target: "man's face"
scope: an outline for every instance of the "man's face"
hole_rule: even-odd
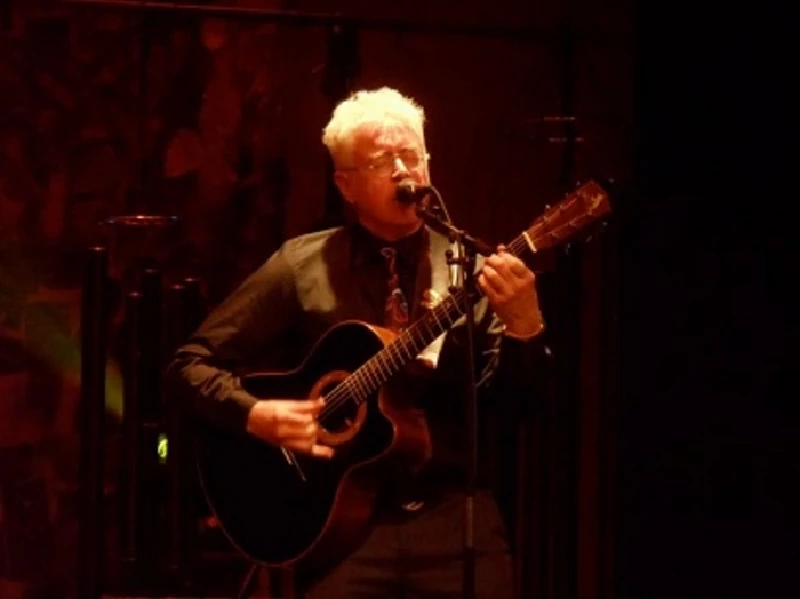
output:
[[[417,229],[421,223],[414,206],[399,203],[395,198],[396,184],[405,179],[421,185],[430,182],[423,140],[419,139],[412,129],[400,123],[388,123],[380,126],[361,128],[353,141],[351,164],[346,168],[340,168],[336,174],[336,182],[344,197],[354,208],[361,223],[375,234],[386,239],[396,239],[409,234]]]

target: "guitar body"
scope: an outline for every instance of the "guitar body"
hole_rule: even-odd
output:
[[[350,405],[339,396],[336,413],[320,421],[326,432],[320,436],[320,442],[333,445],[337,451],[333,459],[320,459],[283,451],[244,433],[238,434],[211,429],[201,436],[198,459],[202,488],[213,512],[230,541],[249,558],[265,565],[292,565],[312,569],[327,565],[345,555],[361,540],[373,510],[378,486],[394,464],[422,464],[430,454],[430,443],[425,424],[402,406],[403,402],[384,388],[361,403],[354,402]],[[255,373],[242,377],[242,386],[255,396],[264,399],[306,399],[325,396],[352,372],[392,341],[394,334],[387,330],[352,321],[333,326],[318,342],[300,367],[284,373]]]

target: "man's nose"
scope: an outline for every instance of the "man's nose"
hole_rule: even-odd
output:
[[[394,156],[392,178],[396,180],[401,180],[409,176],[410,172],[406,165],[399,156]]]

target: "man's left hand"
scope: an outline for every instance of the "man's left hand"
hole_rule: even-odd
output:
[[[505,325],[508,334],[524,337],[536,335],[543,329],[543,320],[539,305],[536,284],[536,276],[519,258],[507,252],[505,247],[501,245],[496,253],[487,258],[477,280],[481,289],[488,299],[490,305]]]

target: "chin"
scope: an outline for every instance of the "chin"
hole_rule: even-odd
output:
[[[411,205],[402,207],[401,211],[400,220],[403,224],[411,224],[416,223],[422,221],[416,211],[416,206]]]
[[[396,223],[399,225],[411,227],[422,223],[421,219],[415,214],[415,215],[409,217],[401,220]]]

